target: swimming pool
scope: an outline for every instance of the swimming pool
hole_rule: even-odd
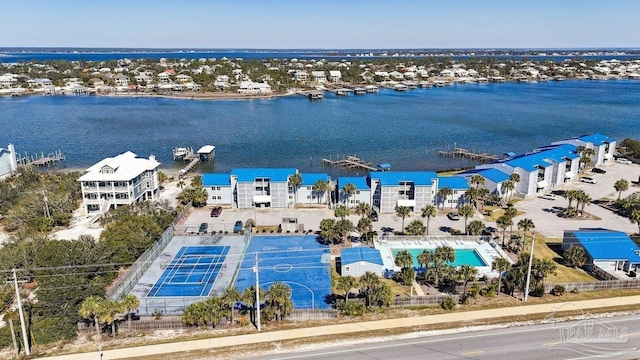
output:
[[[447,264],[457,267],[463,265],[470,265],[476,267],[488,266],[476,250],[472,249],[455,249],[455,262]],[[414,263],[414,267],[421,267],[417,260],[417,256],[425,250],[433,252],[435,249],[405,249],[412,255]],[[392,249],[393,258],[395,259],[397,253],[402,250],[398,249]]]

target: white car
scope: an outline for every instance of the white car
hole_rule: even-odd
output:
[[[626,164],[628,165],[633,163],[629,160],[625,158],[617,158],[616,161],[617,163]]]
[[[590,177],[584,177],[580,178],[580,181],[591,184],[596,184],[597,182],[596,180]]]
[[[543,194],[537,197],[547,200],[554,200],[556,199],[556,195],[552,194]]]

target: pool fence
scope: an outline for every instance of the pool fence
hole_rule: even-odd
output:
[[[438,295],[413,296],[411,297],[398,297],[394,298],[391,306],[395,307],[414,306],[429,306],[440,305],[446,299],[450,297],[454,300],[455,304],[459,302],[459,295],[438,294]]]

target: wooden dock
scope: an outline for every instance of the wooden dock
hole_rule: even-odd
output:
[[[371,171],[379,171],[380,169],[376,167],[371,163],[363,160],[355,156],[347,156],[341,159],[338,156],[335,160],[323,158],[322,161],[323,166],[328,165],[335,166],[348,169],[365,169]]]
[[[325,97],[323,91],[297,91],[296,94],[301,95],[306,97],[310,100],[321,100]]]
[[[438,155],[448,157],[460,157],[472,160],[483,162],[490,162],[499,160],[499,157],[497,155],[493,155],[486,153],[477,153],[463,148],[455,147],[455,145],[453,150],[444,150],[438,151]]]
[[[39,155],[38,154],[30,156],[25,153],[24,157],[19,157],[16,162],[20,166],[27,166],[31,165],[36,166],[50,166],[58,162],[66,160],[66,158],[62,151],[58,150],[45,156],[43,152]]]

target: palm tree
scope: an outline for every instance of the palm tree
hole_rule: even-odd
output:
[[[364,236],[366,241],[370,240],[369,239],[369,235],[372,231],[372,221],[371,219],[367,217],[363,217],[358,221],[357,228],[358,232],[363,236]]]
[[[355,185],[352,183],[348,183],[344,185],[342,189],[346,199],[345,199],[347,206],[346,204],[347,208],[349,203],[350,197],[351,195],[355,194],[356,190],[357,190]]]
[[[502,247],[506,247],[505,238],[505,234],[506,230],[508,227],[513,225],[513,221],[511,217],[505,216],[503,213],[496,221],[496,226],[502,230]]]
[[[464,281],[463,294],[463,295],[466,294],[466,290],[468,282],[471,281],[475,281],[477,277],[478,273],[478,269],[470,265],[466,264],[460,266],[459,270],[459,274],[462,281]]]
[[[499,274],[498,277],[499,284],[498,285],[498,292],[502,291],[501,290],[501,284],[502,276],[503,272],[509,270],[510,266],[511,268],[511,263],[506,259],[502,257],[498,257],[492,262],[491,267],[492,265],[492,271],[497,270]]]
[[[440,246],[435,249],[435,253],[436,257],[446,262],[453,263],[455,262],[456,256],[455,250],[452,247],[448,246]]]
[[[453,194],[453,190],[451,188],[447,187],[441,187],[443,188],[439,189],[437,193],[439,200],[441,200],[442,204],[442,208],[443,210],[447,199],[447,198]]]
[[[576,199],[578,203],[577,203],[576,207],[580,206],[581,210],[581,216],[584,217],[584,208],[591,202],[592,198],[582,190],[578,190],[577,193]]]
[[[135,295],[131,294],[126,294],[120,301],[122,306],[126,309],[127,315],[127,326],[129,331],[131,329],[131,325],[132,311],[136,309],[140,306],[140,301]]]
[[[467,200],[469,203],[473,203],[475,205],[476,200],[478,196],[479,189],[475,188],[476,187],[471,187],[465,192],[464,196]]]
[[[203,185],[202,176],[200,175],[195,175],[191,180],[190,184],[191,186],[192,187],[198,189],[196,188],[201,188]]]
[[[96,296],[89,296],[82,302],[79,311],[79,315],[84,318],[93,318],[96,330],[96,334],[100,335],[100,321],[99,314],[102,304],[105,300],[103,298]]]
[[[426,233],[428,236],[429,232],[429,227],[430,219],[431,217],[435,217],[437,213],[436,207],[432,205],[426,205],[421,211],[421,215],[423,218],[427,217]]]
[[[349,211],[347,207],[343,205],[339,205],[335,208],[334,212],[334,216],[343,220],[345,219],[345,218],[349,213]]]
[[[411,254],[410,254],[408,250],[401,250],[396,254],[395,261],[396,266],[398,266],[402,268],[409,268],[413,267],[413,258]]]
[[[518,215],[517,214],[517,209],[511,205],[507,205],[509,206],[504,210],[504,215],[512,220]],[[513,225],[514,225],[513,221],[512,221],[510,227],[510,232],[513,233]]]
[[[322,194],[322,196],[318,196],[318,204],[322,203],[321,202],[321,198],[325,196],[324,195],[328,189],[328,182],[325,180],[317,180],[312,187],[313,191],[317,193]]]
[[[487,226],[480,220],[472,220],[466,228],[467,233],[473,235],[481,235],[484,230]]]
[[[117,317],[120,313],[124,312],[125,309],[121,303],[117,301],[103,301],[100,305],[98,309],[98,313],[100,318],[106,323],[111,325],[112,335],[115,339],[116,335],[116,330],[115,325]]]
[[[582,171],[592,164],[592,158],[595,154],[595,150],[591,148],[587,148],[584,146],[578,146],[577,151],[578,153],[581,157],[579,161],[581,168]]]
[[[519,230],[523,230],[523,240],[526,245],[526,235],[527,231],[529,231],[535,228],[535,224],[532,220],[527,218],[524,218],[519,221],[517,225]]]
[[[502,187],[500,188],[504,191],[505,201],[506,201],[510,202],[511,200],[512,193],[515,189],[515,182],[511,180],[507,180],[502,183]],[[508,201],[507,198],[507,194],[508,196]]]
[[[448,266],[445,261],[434,254],[432,260],[429,264],[429,266],[427,270],[427,274],[433,277],[434,281],[434,285],[437,287],[439,284],[440,277],[443,275]]]
[[[283,283],[279,281],[271,285],[267,293],[265,301],[269,306],[274,308],[275,315],[277,321],[282,321],[288,315],[293,311],[293,302],[291,299],[291,288]]]
[[[236,287],[232,286],[228,286],[224,291],[221,296],[222,301],[224,305],[230,312],[230,321],[233,325],[235,322],[235,307],[236,303],[241,299],[241,294]]]
[[[349,301],[348,300],[348,295],[351,289],[357,286],[357,280],[352,276],[342,276],[337,279],[336,284],[336,289],[344,292],[345,302]]]
[[[369,308],[372,302],[372,298],[375,288],[379,287],[381,282],[378,276],[372,272],[368,271],[360,277],[359,284],[363,293],[364,293],[366,300],[366,307]]]
[[[474,210],[474,209],[471,205],[467,204],[464,204],[459,207],[458,211],[459,215],[464,217],[465,223],[465,233],[467,230],[467,224],[468,218],[473,216]]]
[[[422,222],[423,221],[421,221],[417,219],[415,220],[414,220],[408,225],[406,229],[408,234],[411,235],[424,235],[426,230],[426,228]]]
[[[584,248],[580,246],[571,245],[571,246],[563,252],[563,257],[567,265],[574,267],[580,267],[586,263],[587,257],[586,252]]]
[[[637,224],[639,229],[639,234],[640,232],[640,209],[633,209],[629,215],[629,218],[632,223],[636,223]]]
[[[490,194],[490,193],[489,189],[483,188],[479,188],[478,191],[477,198],[480,200],[481,204],[481,208],[478,210],[483,211],[484,211],[484,206],[485,200]]]
[[[289,183],[292,188],[293,188],[294,196],[294,209],[298,202],[297,199],[298,189],[300,185],[301,185],[303,181],[301,173],[297,173],[289,177]]]
[[[349,235],[354,228],[353,224],[350,220],[344,219],[336,222],[336,228],[335,226],[336,231],[340,237],[341,242],[345,240]]]
[[[557,264],[553,260],[549,259],[535,259],[532,265],[532,276],[535,278],[536,282],[540,282],[544,288],[545,278],[551,275],[556,275]]]
[[[566,190],[563,194],[562,196],[567,200],[568,200],[568,204],[567,208],[571,208],[571,203],[572,205],[573,200],[576,200],[577,190]]]
[[[417,260],[421,268],[425,268],[425,271],[428,266],[433,260],[435,253],[431,251],[425,250],[424,250],[417,256]]]
[[[364,217],[369,215],[371,211],[371,206],[367,203],[362,202],[358,202],[356,205],[355,210],[356,214],[357,214],[364,218]]]
[[[187,184],[183,181],[185,180],[180,180],[177,182],[177,186],[181,189],[181,191],[185,188],[183,187]]]
[[[411,213],[411,209],[408,207],[404,206],[400,206],[396,208],[396,214],[397,216],[402,218],[402,231],[404,232],[405,229],[404,224],[405,218]]]
[[[618,200],[620,200],[621,196],[621,192],[624,191],[628,190],[629,186],[629,182],[625,179],[618,179],[614,185],[615,190],[618,191]]]
[[[473,175],[472,175],[470,179],[470,183],[475,186],[476,189],[479,188],[479,185],[483,185],[485,184],[485,180],[484,176],[477,174]]]

